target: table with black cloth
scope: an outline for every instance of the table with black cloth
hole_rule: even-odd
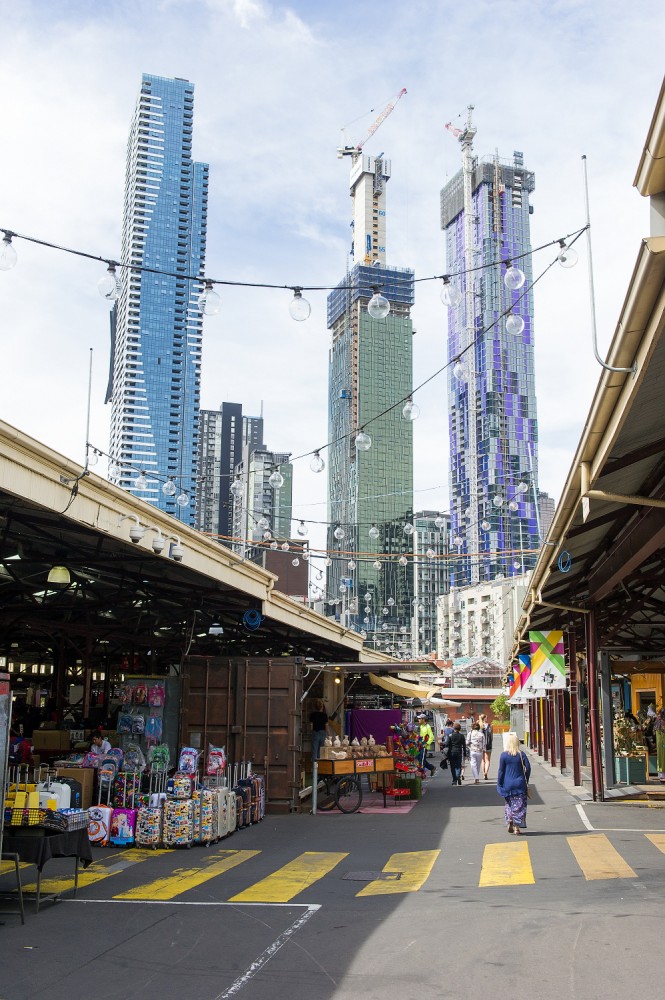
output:
[[[21,862],[35,865],[37,869],[36,911],[39,911],[41,895],[41,876],[43,867],[52,857],[75,857],[73,893],[76,895],[78,884],[79,864],[86,868],[92,861],[92,853],[87,828],[67,832],[63,832],[33,827],[6,827],[2,839],[3,852],[18,854]],[[59,894],[48,894],[48,898],[57,899]]]

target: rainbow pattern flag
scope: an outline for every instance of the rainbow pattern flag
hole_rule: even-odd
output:
[[[546,632],[529,632],[529,639],[531,646],[531,675],[529,681],[529,686],[536,690],[566,688],[567,682],[567,671],[563,638],[563,631],[557,630]]]
[[[520,696],[521,691],[520,670],[520,665],[519,660],[511,665],[511,670],[508,699],[513,704]]]

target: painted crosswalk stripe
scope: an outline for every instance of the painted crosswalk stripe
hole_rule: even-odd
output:
[[[347,853],[335,852],[305,852],[293,861],[231,898],[229,902],[264,902],[268,903],[287,902],[323,877],[348,855]]]
[[[389,895],[418,891],[426,881],[440,853],[440,850],[423,851],[393,854],[381,870],[387,873],[401,873],[400,879],[391,880],[382,880],[378,879],[370,882],[355,895],[360,896]]]
[[[2,860],[0,863],[0,876],[9,873],[15,873],[15,862],[12,860]],[[33,866],[29,863],[19,862],[19,869],[25,869]]]
[[[606,835],[601,833],[595,833],[566,838],[568,843],[586,880],[598,880],[618,878],[637,878],[636,873],[624,860],[612,845]]]
[[[205,862],[196,867],[177,869],[170,875],[136,887],[112,897],[119,900],[169,900],[218,876],[243,863],[262,852],[255,850],[225,850],[206,857]]]
[[[647,839],[651,841],[661,852],[665,853],[665,833],[653,833],[651,834],[647,834]]]
[[[78,884],[79,889],[87,887],[128,869],[133,866],[159,855],[174,852],[167,850],[148,851],[134,848],[113,854],[106,858],[90,865],[88,869],[79,871]],[[41,892],[57,894],[72,889],[74,882],[74,876],[73,871],[71,875],[41,880]],[[35,893],[37,888],[35,884],[24,886],[24,891]]]
[[[527,843],[519,841],[515,843],[498,843],[485,845],[479,883],[479,887],[505,886],[534,884],[535,880],[533,872]]]

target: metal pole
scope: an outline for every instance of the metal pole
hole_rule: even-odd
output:
[[[312,789],[312,814],[316,815],[317,811],[318,791],[318,760],[313,760],[313,776],[312,780],[313,784]]]
[[[560,758],[561,772],[563,773],[566,768],[566,753],[565,730],[565,692],[562,690],[557,691],[558,715],[560,742]]]
[[[576,652],[576,639],[573,630],[569,627],[568,634],[569,664],[570,678],[571,719],[572,741],[573,771],[574,786],[581,786],[580,753],[579,697],[578,688],[579,679]]]
[[[595,611],[591,610],[586,619],[587,627],[587,647],[588,659],[587,664],[590,734],[591,752],[592,788],[594,801],[603,801],[604,795],[601,753],[598,684],[597,642],[595,618]]]
[[[550,743],[550,719],[549,706],[546,693],[546,695],[540,699],[543,729],[543,759],[547,762],[549,762]]]
[[[557,757],[556,744],[556,717],[554,697],[554,691],[549,691],[547,697],[550,737],[550,763],[552,767],[556,766]]]
[[[542,723],[541,700],[538,696],[534,701],[536,718],[537,744],[537,752],[539,756],[543,757],[543,734]]]

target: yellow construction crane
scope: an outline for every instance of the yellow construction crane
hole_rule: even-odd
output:
[[[404,87],[386,106],[381,112],[362,139],[355,146],[346,145],[337,148],[337,155],[340,159],[345,156],[351,156],[354,163],[360,155],[365,144],[374,134],[383,122],[391,113],[399,101],[408,91]]]

